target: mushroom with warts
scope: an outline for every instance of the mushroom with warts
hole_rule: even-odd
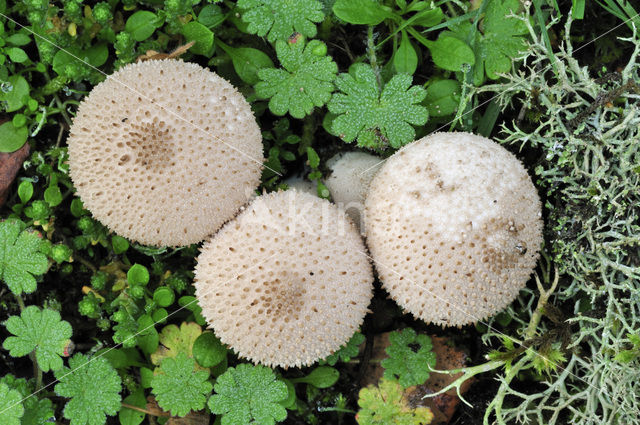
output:
[[[196,295],[204,317],[223,343],[228,344],[241,356],[268,366],[295,367],[306,366],[333,353],[348,341],[362,323],[372,296],[373,273],[362,239],[345,213],[326,200],[294,189],[263,195],[257,198],[240,214],[226,225],[202,247],[195,270]]]
[[[371,184],[366,201],[366,236],[374,263],[384,287],[401,307],[424,321],[445,326],[460,326],[478,321],[494,314],[512,302],[528,280],[537,261],[539,248],[542,242],[541,204],[534,186],[524,167],[514,155],[490,139],[467,133],[435,133],[404,147],[388,159]]]
[[[96,86],[80,105],[68,138],[70,175],[85,206],[96,218],[116,233],[143,244],[162,246],[181,246],[199,242],[216,231],[246,203],[259,183],[263,158],[262,137],[250,107],[241,94],[228,82],[214,73],[195,64],[171,59],[146,61],[127,65]]]

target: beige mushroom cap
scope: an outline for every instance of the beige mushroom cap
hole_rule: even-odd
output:
[[[348,341],[361,324],[367,312],[372,293],[373,272],[360,235],[345,214],[334,205],[313,195],[291,190],[260,196],[203,246],[195,270],[196,295],[204,317],[223,343],[228,344],[241,356],[268,366],[297,367],[308,365],[333,353]]]
[[[333,201],[347,212],[359,229],[362,229],[362,221],[364,210],[364,205],[367,192],[370,184],[377,172],[383,164],[383,160],[379,157],[368,153],[360,152],[348,152],[337,154],[326,163],[332,174],[324,181],[331,194]]]
[[[366,202],[366,226],[367,242],[384,287],[401,307],[424,321],[446,326],[458,326],[475,322],[493,315],[511,303],[527,282],[536,263],[542,239],[541,205],[535,187],[521,162],[503,147],[487,138],[467,133],[436,133],[408,145],[389,158],[372,182]]]
[[[70,174],[81,200],[94,217],[118,234],[143,244],[163,246],[180,246],[198,242],[215,232],[245,204],[259,183],[263,158],[261,134],[249,105],[238,91],[228,82],[214,73],[195,64],[174,60],[153,60],[125,66],[96,86],[80,105],[68,138]]]

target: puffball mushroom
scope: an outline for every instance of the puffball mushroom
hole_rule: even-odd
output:
[[[331,171],[331,175],[325,180],[325,184],[329,190],[335,203],[345,210],[360,229],[362,228],[362,216],[366,195],[370,184],[383,162],[381,158],[377,156],[362,152],[347,152],[338,154],[327,161],[327,166]]]
[[[268,366],[297,367],[308,365],[333,353],[348,341],[362,323],[372,296],[373,273],[362,239],[352,223],[341,210],[329,202],[307,193],[288,190],[260,196],[202,247],[195,270],[196,295],[204,317],[223,343],[228,344],[241,356]]]
[[[261,133],[248,103],[232,85],[214,73],[195,64],[171,59],[149,61],[126,65],[95,87],[79,106],[68,138],[70,175],[85,207],[100,221],[116,233],[143,244],[163,246],[180,246],[199,242],[216,231],[246,203],[259,183],[263,158]]]
[[[524,167],[514,155],[490,139],[467,133],[435,133],[404,147],[388,159],[371,184],[366,203],[366,232],[368,245],[383,286],[400,306],[422,320],[445,326],[469,324],[493,315],[513,301],[528,280],[536,263],[542,238],[541,204],[534,186]]]

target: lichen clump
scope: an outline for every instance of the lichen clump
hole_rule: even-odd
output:
[[[261,134],[249,105],[238,91],[224,79],[196,64],[173,60],[154,60],[125,66],[96,86],[80,105],[68,138],[70,174],[78,193],[86,208],[100,221],[113,231],[132,240],[148,245],[181,246],[198,242],[219,229],[222,224],[234,216],[259,184],[263,156]]]
[[[335,205],[310,194],[291,190],[266,194],[256,199],[237,217],[226,225],[209,241],[204,244],[195,270],[196,294],[204,316],[222,342],[228,344],[241,356],[268,366],[297,367],[308,365],[331,354],[348,341],[362,323],[372,295],[373,272],[361,238],[352,222]]]
[[[508,305],[525,285],[536,263],[542,238],[541,205],[535,188],[521,162],[511,153],[491,140],[468,133],[436,133],[408,145],[389,158],[371,184],[366,203],[366,227],[367,241],[384,287],[403,308],[425,321],[445,326],[458,326],[478,321],[494,314]]]

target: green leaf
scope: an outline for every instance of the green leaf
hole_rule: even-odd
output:
[[[205,26],[210,29],[216,27],[222,23],[226,19],[226,15],[222,11],[219,5],[208,4],[203,7],[200,12],[198,16],[197,21]]]
[[[21,148],[26,143],[28,136],[28,130],[25,126],[16,128],[13,122],[9,121],[0,125],[0,152],[13,152]]]
[[[0,383],[0,422],[4,425],[20,425],[21,423],[20,419],[24,413],[24,408],[22,404],[22,397],[19,391],[11,389],[4,383]]]
[[[245,47],[237,48],[233,48],[224,44],[224,43],[219,42],[220,47],[230,56],[235,70],[239,77],[248,84],[254,85],[259,81],[258,72],[260,69],[273,67],[273,63],[268,55],[257,49]]]
[[[143,10],[139,10],[128,18],[125,25],[125,30],[130,33],[134,40],[139,42],[147,39],[154,33],[155,29],[161,27],[164,21],[157,16],[157,15],[149,11]]]
[[[48,203],[50,207],[54,207],[58,205],[62,202],[62,194],[58,185],[56,184],[50,184],[47,188],[44,193],[44,200]]]
[[[46,256],[40,252],[43,241],[37,234],[22,230],[23,223],[17,220],[7,220],[0,223],[0,277],[15,295],[34,292],[36,288],[36,281],[34,275],[41,275],[47,271],[48,263]]]
[[[441,36],[434,42],[430,40],[427,44],[432,56],[432,59],[437,66],[446,70],[453,71],[462,71],[464,65],[471,65],[475,64],[475,58],[473,50],[463,41],[450,36]]]
[[[62,357],[65,353],[65,349],[73,332],[71,326],[68,322],[61,320],[60,314],[54,310],[47,309],[41,310],[35,306],[27,306],[20,316],[10,316],[6,323],[7,331],[14,335],[5,339],[3,347],[10,351],[10,355],[14,357],[26,356],[34,350],[38,366],[45,372],[60,369],[63,365]]]
[[[21,63],[25,62],[29,59],[25,51],[22,49],[18,47],[10,47],[5,49],[5,53],[8,55],[10,60],[16,63]]]
[[[324,361],[331,366],[335,365],[338,361],[347,362],[359,354],[359,347],[363,342],[364,344],[366,337],[359,332],[356,332],[346,344],[342,346],[339,350],[327,357]]]
[[[414,19],[412,16],[413,22],[412,26],[417,26],[430,27],[434,26],[438,24],[444,20],[445,16],[440,8],[436,8],[432,9],[425,9],[416,14]]]
[[[146,355],[150,355],[158,350],[160,337],[155,327],[155,322],[149,314],[144,314],[138,318],[138,328],[140,333],[136,337],[136,341],[138,346]]]
[[[383,149],[389,145],[396,148],[413,141],[416,132],[410,124],[422,126],[427,122],[428,114],[427,109],[419,104],[426,95],[425,89],[419,86],[411,86],[412,77],[405,74],[395,75],[384,87],[381,94],[378,89],[375,73],[370,65],[359,63],[351,66],[349,73],[340,74],[336,80],[336,86],[343,93],[335,93],[327,105],[330,112],[338,115],[332,122],[332,132],[346,142],[350,142],[357,138],[358,146]]]
[[[154,365],[159,365],[167,358],[175,358],[180,352],[185,353],[188,357],[192,357],[192,348],[196,340],[202,333],[202,329],[197,323],[184,323],[178,326],[172,324],[164,327],[160,334],[160,343],[161,345],[155,353],[151,354],[151,360]]]
[[[318,155],[314,149],[312,147],[308,146],[306,150],[309,166],[313,169],[317,169],[319,165],[320,161],[320,159]]]
[[[434,367],[436,361],[435,354],[431,351],[432,347],[430,338],[425,335],[417,335],[415,331],[411,328],[406,328],[401,331],[394,331],[389,336],[390,345],[385,350],[389,357],[381,361],[381,365],[384,369],[384,377],[388,379],[398,379],[398,382],[405,388],[416,385],[421,385],[429,378],[429,367]]]
[[[196,42],[189,50],[194,53],[207,56],[210,55],[213,49],[214,37],[214,33],[204,25],[200,23],[192,21],[184,25],[182,29],[182,32],[185,37],[187,42],[194,41]]]
[[[404,396],[402,386],[395,381],[382,378],[377,387],[372,385],[360,390],[358,404],[361,409],[355,417],[359,425],[386,425],[390,424],[399,425],[422,425],[429,424],[433,418],[433,414],[429,408],[425,407],[420,407],[412,409],[408,401]]]
[[[53,59],[52,66],[53,70],[59,75],[71,77],[71,75],[67,75],[67,68],[71,66],[78,66],[82,69],[90,69],[89,65],[93,67],[98,67],[104,65],[108,59],[109,53],[106,43],[98,43],[85,50],[82,50],[75,46],[65,49],[67,51],[60,50],[56,53]]]
[[[454,113],[458,107],[461,91],[460,83],[457,80],[436,80],[427,87],[427,94],[424,103],[427,106],[430,116],[434,117],[438,117],[450,115]]]
[[[614,358],[614,360],[622,363],[628,363],[632,361],[639,356],[640,353],[637,352],[637,350],[623,350],[618,353]]]
[[[146,267],[142,265],[138,264],[134,264],[127,272],[127,281],[132,285],[146,285],[149,281],[149,273]]]
[[[201,370],[195,370],[195,361],[184,353],[180,353],[177,357],[164,359],[151,383],[153,392],[159,405],[163,410],[168,411],[173,415],[182,417],[187,415],[192,410],[196,411],[204,408],[207,395],[212,391],[212,386],[208,380],[209,372]]]
[[[491,79],[497,79],[500,73],[506,73],[510,71],[513,58],[517,56],[519,52],[526,48],[523,35],[528,33],[525,23],[514,17],[507,17],[511,14],[516,13],[520,10],[520,0],[493,0],[487,5],[480,31],[474,31],[474,50],[476,61],[474,72],[474,84],[479,85],[484,81],[485,75]],[[466,42],[468,37],[472,30],[472,23],[466,22],[448,31],[441,33],[440,37],[455,37]]]
[[[168,287],[159,287],[154,291],[153,298],[157,305],[161,307],[167,307],[171,305],[175,300],[175,295],[172,289]]]
[[[284,69],[264,68],[257,73],[261,81],[255,86],[256,94],[262,98],[270,98],[269,109],[276,115],[283,115],[288,112],[295,118],[302,118],[312,112],[315,106],[321,107],[331,98],[331,94],[334,88],[333,81],[337,72],[337,66],[330,56],[326,56],[326,45],[319,40],[312,40],[305,47],[305,40],[300,37],[288,42],[280,40],[276,42],[276,53]]]
[[[41,425],[46,424],[52,420],[55,416],[55,410],[50,399],[47,398],[39,399],[35,396],[32,396],[32,391],[27,394],[23,394],[23,397],[29,397],[23,400],[25,411],[20,425]]]
[[[204,332],[194,342],[192,350],[193,356],[200,366],[207,368],[216,366],[226,358],[227,350],[217,337],[211,332]]]
[[[414,74],[417,68],[418,60],[417,54],[407,35],[406,31],[402,31],[402,38],[399,46],[393,58],[394,67],[397,73],[406,73],[410,75]]]
[[[328,366],[319,366],[314,369],[310,374],[304,377],[299,378],[291,379],[291,382],[296,383],[305,383],[310,384],[318,388],[326,388],[330,387],[336,383],[339,378],[340,374],[338,370],[332,367]]]
[[[124,238],[120,236],[116,235],[113,235],[111,239],[112,248],[113,248],[115,254],[120,254],[124,253],[128,250],[129,246],[129,242]],[[147,283],[148,281],[148,270],[147,272]],[[140,266],[143,267],[145,266]]]
[[[6,38],[5,41],[9,44],[15,46],[24,46],[30,43],[31,39],[29,35],[22,33],[16,33]]]
[[[298,0],[294,2],[287,0],[238,0],[237,5],[242,10],[242,20],[248,24],[247,32],[261,36],[267,36],[268,41],[273,43],[277,40],[286,40],[295,32],[308,37],[314,37],[317,32],[315,23],[321,22],[324,18],[322,2],[315,0]]]
[[[277,379],[272,369],[259,365],[243,364],[230,368],[217,379],[214,387],[215,393],[209,400],[208,405],[212,413],[223,416],[221,421],[222,425],[246,425],[250,423],[258,425],[272,425],[285,419],[288,411],[279,403],[288,398],[287,387],[285,383]]]
[[[144,419],[146,415],[142,412],[128,408],[123,406],[119,412],[118,416],[121,425],[139,425]],[[123,400],[123,403],[141,408],[145,408],[147,403],[143,388],[139,387]]]
[[[334,4],[332,10],[337,17],[348,23],[364,25],[377,25],[392,15],[389,9],[383,6],[374,0],[337,0]]]
[[[18,195],[22,203],[24,203],[28,202],[31,198],[33,194],[34,190],[33,185],[30,181],[26,180],[20,183],[18,187]]]
[[[121,379],[116,371],[107,360],[101,357],[89,358],[82,354],[75,354],[69,361],[69,368],[65,367],[55,372],[55,377],[60,381],[55,387],[56,395],[70,399],[63,410],[63,416],[70,420],[70,425],[104,425],[107,419],[106,415],[113,416],[121,409]]]
[[[11,89],[8,92],[0,91],[0,100],[5,101],[5,112],[13,112],[19,109],[26,104],[26,101],[29,95],[30,89],[29,85],[25,78],[20,75],[12,75],[7,78],[6,83]]]

